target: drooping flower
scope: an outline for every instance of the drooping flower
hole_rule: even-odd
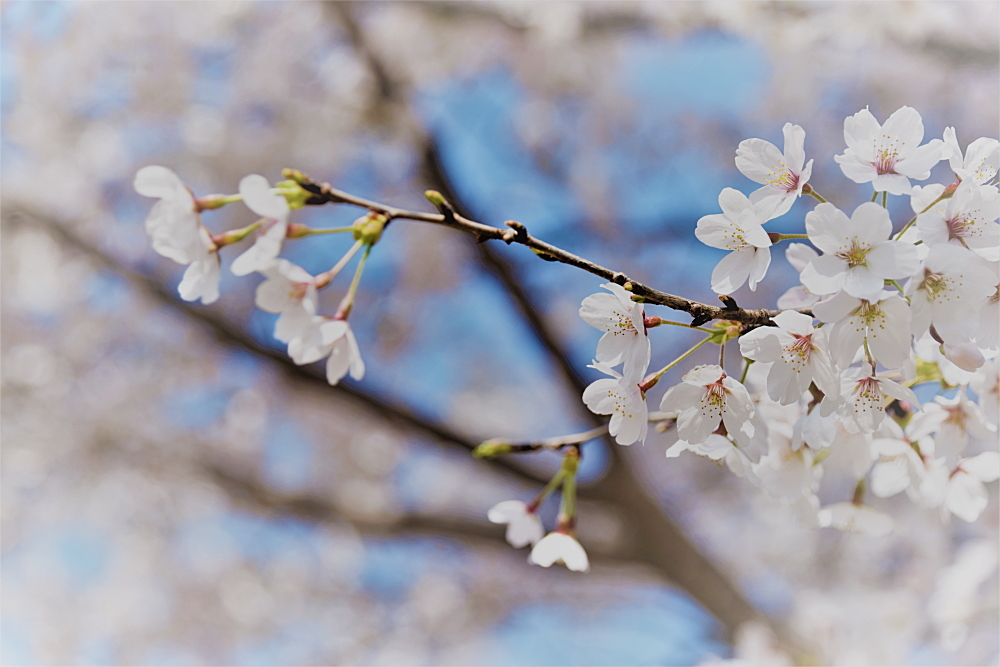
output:
[[[906,401],[919,408],[920,402],[912,390],[884,377],[877,376],[863,372],[858,376],[841,378],[841,400],[838,411],[848,431],[852,433],[874,433],[880,426],[885,416],[885,404],[887,396],[899,400]]]
[[[173,171],[163,166],[149,166],[138,170],[134,182],[135,191],[144,196],[159,198],[145,221],[146,232],[150,235],[153,248],[157,253],[183,265],[188,265],[178,289],[182,298],[187,301],[201,300],[206,305],[218,300],[219,262],[217,250],[208,231],[202,225],[194,196]]]
[[[913,244],[889,240],[892,224],[887,211],[877,204],[869,202],[858,206],[851,218],[831,204],[822,203],[806,215],[806,226],[809,240],[825,254],[810,262],[801,273],[800,280],[809,290],[817,294],[832,294],[842,289],[852,296],[868,299],[882,290],[885,280],[901,279],[911,276],[920,266],[918,252]]]
[[[984,137],[974,141],[968,146],[964,156],[958,143],[954,127],[946,127],[943,134],[945,148],[942,156],[948,160],[951,168],[958,178],[964,181],[968,180],[980,185],[986,184],[996,177],[1000,166],[1000,143],[997,139]]]
[[[813,310],[816,317],[833,326],[829,334],[831,353],[835,363],[841,367],[850,366],[866,338],[873,357],[888,368],[900,368],[910,356],[911,329],[909,304],[899,294],[883,291],[869,299],[858,299],[843,291],[814,305]]]
[[[936,207],[918,216],[916,225],[924,242],[930,245],[949,244],[970,249],[988,260],[995,261],[1000,260],[1000,225],[995,222],[1000,215],[1000,197],[995,188],[979,186],[972,179],[961,182],[951,198],[947,200],[943,207]]]
[[[698,221],[695,234],[698,239],[709,246],[732,251],[719,262],[712,274],[712,289],[719,294],[730,294],[749,280],[750,289],[755,290],[757,285],[763,278],[770,263],[770,252],[771,240],[761,225],[767,220],[747,197],[735,189],[725,188],[719,196],[719,203],[724,213],[704,216]]]
[[[949,399],[942,396],[935,396],[933,402],[924,404],[922,411],[914,416],[911,421],[913,427],[936,433],[937,453],[945,457],[947,463],[954,463],[965,449],[971,436],[988,441],[996,441],[996,428],[988,423],[979,405],[969,400],[963,387],[955,396]]]
[[[925,445],[934,443],[930,438],[924,438],[919,446],[922,453],[918,454],[909,440],[897,438],[878,438],[872,441],[872,452],[879,457],[871,470],[870,487],[873,494],[880,498],[890,497],[906,490],[913,500],[919,497],[919,489],[926,472],[922,456],[932,453],[926,451]]]
[[[265,177],[254,174],[245,177],[241,180],[239,188],[245,204],[255,213],[264,219],[264,223],[253,245],[234,260],[231,269],[234,274],[240,276],[267,269],[278,258],[288,227],[289,206],[285,197],[274,192]]]
[[[977,330],[979,316],[978,308],[995,290],[995,278],[988,269],[978,263],[970,251],[949,244],[932,246],[926,258],[924,268],[911,279],[906,291],[911,298],[913,335],[921,337],[932,324],[944,342],[954,344],[967,343]]]
[[[596,360],[591,366],[611,377],[598,379],[589,385],[583,393],[583,401],[591,411],[597,414],[610,415],[609,432],[619,445],[629,445],[637,441],[644,442],[648,431],[648,407],[643,393],[639,386],[639,379],[626,377]]]
[[[316,315],[307,326],[301,330],[300,334],[289,341],[288,352],[296,364],[303,365],[317,361],[329,355],[326,367],[327,380],[332,385],[336,385],[349,371],[352,379],[359,380],[363,378],[365,367],[354,335],[346,321]]]
[[[540,541],[545,533],[541,520],[533,510],[529,509],[528,505],[521,501],[510,500],[498,503],[489,510],[487,516],[488,520],[494,523],[507,525],[505,538],[509,544],[516,548],[521,548],[528,545],[534,545]]]
[[[845,175],[857,183],[872,182],[875,190],[897,195],[910,194],[910,179],[923,180],[929,177],[931,168],[940,161],[945,146],[938,138],[921,147],[924,131],[920,114],[914,109],[904,106],[892,114],[882,127],[867,108],[844,120],[844,131],[847,148],[844,154],[835,156]]]
[[[802,284],[791,288],[779,297],[777,301],[777,308],[784,310],[789,309],[810,308],[823,297],[813,293]],[[815,250],[806,244],[798,243],[790,243],[786,249],[785,254],[787,260],[797,272],[801,273],[808,264],[819,256]]]
[[[280,315],[275,328],[275,337],[286,344],[301,333],[311,322],[316,313],[317,293],[314,278],[308,272],[286,260],[281,259],[276,261],[268,268],[261,272],[268,278],[257,287],[255,303],[262,310]]]
[[[944,518],[948,512],[967,522],[973,522],[979,517],[988,504],[988,496],[984,484],[997,480],[1000,475],[1000,455],[996,452],[985,452],[975,456],[959,460],[955,467],[950,469],[942,464],[944,459],[937,459],[937,464],[925,480],[922,490],[930,506],[941,505]]]
[[[785,406],[797,402],[813,380],[824,393],[838,390],[837,374],[829,356],[825,330],[813,328],[811,316],[789,310],[781,313],[773,318],[778,327],[759,327],[740,337],[740,348],[743,356],[760,362],[771,363],[767,383],[768,396]]]
[[[738,477],[744,477],[756,487],[760,482],[754,473],[753,464],[745,453],[726,437],[713,433],[702,443],[693,444],[682,440],[677,440],[666,452],[666,458],[678,457],[683,451],[689,451],[714,461],[724,461],[732,472]]]
[[[791,502],[798,500],[803,494],[811,493],[818,468],[813,466],[814,457],[812,452],[808,447],[792,448],[792,439],[783,435],[776,437],[768,437],[768,452],[753,467],[754,472],[759,479],[762,487],[773,497],[786,499]]]
[[[784,144],[784,153],[780,152],[774,144],[761,139],[749,139],[741,142],[736,152],[736,166],[746,177],[765,186],[751,193],[749,198],[766,221],[781,215],[788,211],[811,176],[812,160],[805,164],[804,140],[805,132],[800,126],[787,123],[783,126]]]
[[[558,562],[563,564],[571,571],[585,572],[589,571],[589,560],[585,551],[578,541],[574,537],[564,532],[556,531],[548,534],[535,544],[529,556],[529,562],[545,567],[549,567],[553,564]]]
[[[592,326],[605,332],[598,344],[595,360],[611,367],[623,362],[622,375],[638,382],[645,375],[650,359],[650,344],[644,323],[644,309],[642,305],[631,300],[631,294],[619,285],[612,283],[601,285],[611,294],[599,293],[588,296],[582,303],[579,313],[582,319]]]
[[[680,439],[692,444],[704,443],[719,426],[721,420],[728,433],[742,447],[749,446],[757,430],[753,419],[754,409],[749,393],[741,383],[727,376],[723,369],[716,365],[699,365],[683,376],[683,382],[670,388],[661,400],[661,411],[677,413],[677,428]]]

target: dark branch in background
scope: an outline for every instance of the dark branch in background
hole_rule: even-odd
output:
[[[531,236],[521,223],[507,222],[508,229],[501,229],[473,221],[465,213],[438,159],[439,153],[431,136],[423,131],[422,145],[417,148],[423,161],[423,171],[432,187],[448,195],[438,215],[405,211],[361,200],[323,185],[318,188],[318,200],[356,204],[382,213],[391,218],[403,218],[452,226],[475,235],[480,244],[480,260],[502,282],[524,318],[559,369],[577,397],[582,394],[585,384],[509,264],[481,242],[494,239],[528,246],[543,259],[570,264],[628,288],[643,301],[689,312],[697,325],[715,319],[737,320],[751,327],[767,324],[778,311],[734,309],[735,301],[723,308],[702,304],[656,290]],[[665,514],[663,509],[627,463],[619,448],[608,436],[607,441],[612,464],[606,475],[588,488],[588,495],[605,500],[616,507],[621,523],[632,531],[636,559],[647,563],[685,589],[723,623],[729,635],[742,623],[755,620],[765,622],[790,650],[801,652],[802,641],[781,625],[761,615],[715,565],[697,549]],[[326,7],[346,30],[359,57],[372,66],[386,106],[405,101],[406,96],[354,17],[352,3],[327,3]],[[403,121],[412,127],[415,123],[403,107],[400,114]],[[604,422],[588,411],[587,418],[596,424]]]
[[[690,543],[679,528],[668,519],[628,466],[612,466],[605,477],[580,489],[580,499],[603,502],[626,529],[623,549],[613,556],[646,564],[686,590],[721,621],[729,634],[742,623],[755,620],[768,624],[787,646],[797,648],[803,644],[781,625],[759,614],[717,568]],[[361,406],[375,416],[398,428],[430,438],[439,443],[471,451],[477,445],[437,422],[417,416],[405,407],[390,404],[375,396],[343,385],[331,387],[315,368],[295,366],[284,354],[261,345],[241,328],[209,308],[195,306],[179,300],[173,291],[157,280],[130,268],[75,232],[67,224],[23,211],[3,212],[4,222],[42,227],[99,264],[129,280],[139,291],[207,328],[220,343],[238,348],[273,362],[284,371],[288,379],[309,387],[326,390]],[[497,466],[532,484],[545,483],[541,477],[516,461],[507,458],[484,461],[483,465]],[[265,499],[271,507],[284,508],[304,518],[304,512],[315,511],[315,506],[297,501],[290,505],[284,500],[258,494],[258,500]],[[228,487],[240,487],[232,478]],[[500,534],[503,528],[495,525],[492,529]]]

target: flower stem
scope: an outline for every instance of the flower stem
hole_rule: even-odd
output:
[[[802,193],[812,196],[816,199],[821,203],[827,203],[827,200],[824,198],[812,188],[810,184],[806,183],[802,189]]]
[[[298,233],[302,236],[337,233],[346,232],[350,232],[354,230],[353,226],[348,226],[348,227],[317,229],[309,228]]]
[[[725,340],[720,344],[719,361],[719,367],[724,370],[725,350],[727,340]]]
[[[862,505],[866,491],[866,484],[863,476],[857,483],[853,493],[851,503],[857,506]]]
[[[197,198],[195,201],[196,210],[198,211],[219,209],[228,204],[242,201],[243,198],[241,194],[236,194],[232,195],[211,195],[201,198]]]
[[[747,378],[749,367],[756,361],[749,358],[744,358],[746,363],[744,367],[743,371],[741,375],[740,382],[741,384],[745,384],[746,376]]]
[[[882,196],[882,206],[883,208],[887,208],[887,197],[888,193],[887,191],[883,191]]]
[[[873,376],[876,370],[876,363],[870,350],[868,341],[867,336],[863,339],[864,345],[864,350],[868,361],[871,366]]]
[[[661,376],[674,367],[702,346],[710,341],[713,337],[709,336],[696,344],[673,361],[655,373],[652,377],[652,379],[658,380]]]
[[[572,521],[575,516],[576,488],[576,478],[579,460],[579,450],[575,447],[568,450],[564,456],[562,468],[563,477],[562,490],[562,504],[560,511],[559,524],[563,523],[564,517],[571,526]]]
[[[876,202],[879,192],[876,190],[873,194],[871,199],[870,202],[872,203]]]
[[[773,244],[785,240],[808,240],[809,238],[808,234],[783,234],[772,232],[767,234]]]
[[[904,294],[904,290],[896,280],[887,280],[886,282],[888,283],[897,289],[901,295]]]
[[[893,240],[900,240],[903,234],[916,222],[919,215],[927,212],[934,206],[943,200],[951,196],[946,190],[939,197],[929,204],[911,219],[900,231],[894,238]]]
[[[365,250],[356,269],[355,274],[348,292],[342,301],[334,318],[340,320],[346,320],[352,310],[358,285],[367,259],[370,253],[372,245],[366,245]]]
[[[663,325],[670,325],[697,330],[712,334],[712,331],[703,327],[693,326],[689,324],[667,320],[654,316],[645,318],[645,324],[646,328],[652,328]]]
[[[527,510],[534,513],[541,504],[562,482],[565,473],[562,467],[561,467],[534,499],[527,505]]]
[[[214,244],[218,248],[235,243],[240,242],[263,225],[263,219],[258,221],[241,229],[233,230],[217,235],[211,237]]]
[[[316,276],[314,280],[317,290],[328,285],[350,260],[362,245],[362,241],[357,241],[333,267],[327,271]]]

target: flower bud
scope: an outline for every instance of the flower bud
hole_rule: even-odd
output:
[[[512,449],[512,444],[498,440],[493,439],[484,442],[480,444],[472,451],[472,455],[476,458],[494,458],[497,456],[511,453]]]
[[[385,226],[388,222],[388,218],[384,215],[379,213],[371,212],[369,214],[357,219],[353,224],[353,233],[354,239],[370,246],[375,244],[379,241]]]
[[[276,183],[276,189],[278,194],[284,196],[290,208],[295,209],[303,208],[308,200],[315,195],[305,189],[296,180],[286,180]]]

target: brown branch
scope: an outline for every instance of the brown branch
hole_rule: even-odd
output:
[[[324,183],[316,183],[300,172],[296,172],[296,177],[314,196],[307,202],[311,205],[321,205],[329,203],[343,203],[358,206],[384,215],[391,220],[402,219],[447,226],[475,236],[478,242],[496,240],[523,245],[533,250],[541,259],[571,265],[624,287],[632,293],[635,300],[686,312],[693,316],[691,324],[697,326],[716,319],[736,321],[751,327],[769,324],[772,318],[782,311],[771,309],[750,309],[713,306],[661,291],[630,278],[624,273],[609,269],[530,235],[523,223],[508,221],[506,230],[478,222],[456,212],[434,214],[408,210],[354,196]],[[812,315],[810,309],[799,309],[803,314]]]

